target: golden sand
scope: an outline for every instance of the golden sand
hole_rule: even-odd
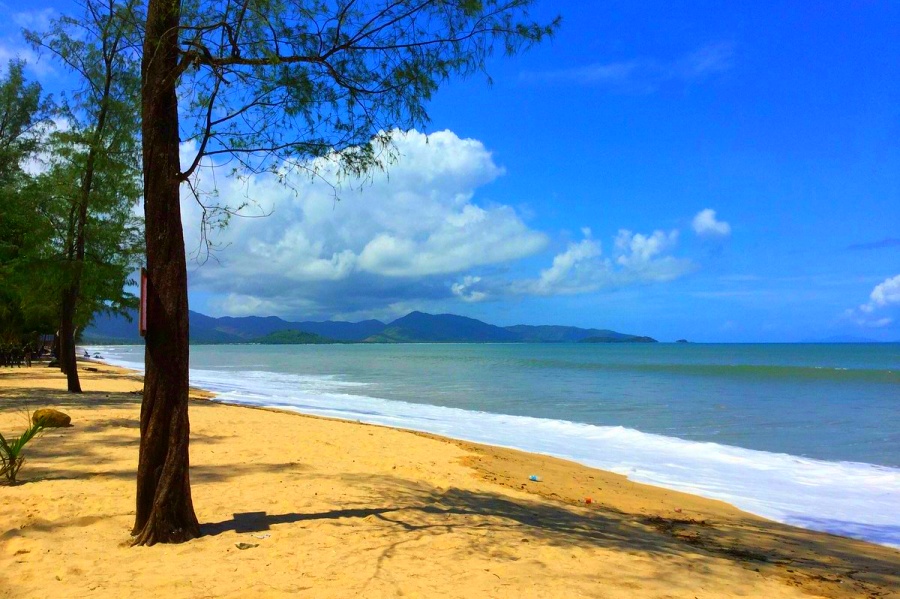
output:
[[[83,395],[66,394],[64,376],[46,366],[0,370],[0,432],[16,434],[26,427],[27,412],[46,406],[71,414],[74,427],[48,430],[26,448],[27,459],[16,486],[0,486],[0,598],[63,597],[616,597],[900,597],[900,552],[859,541],[784,526],[747,514],[723,503],[627,481],[624,477],[552,458],[386,428],[210,402],[200,393],[191,404],[193,498],[204,536],[181,545],[130,548],[138,440],[141,378],[133,373],[97,364],[82,364],[98,370],[82,373]],[[541,473],[542,482],[527,481],[530,473]]]

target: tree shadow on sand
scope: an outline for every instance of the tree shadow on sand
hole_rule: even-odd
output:
[[[94,407],[99,408],[132,408],[141,404],[141,397],[140,393],[123,392],[108,393],[87,391],[81,394],[74,394],[63,391],[44,388],[8,388],[0,391],[0,414],[30,411],[44,407],[52,407],[57,409]]]
[[[387,482],[394,492],[381,495],[382,507],[351,507],[320,512],[269,514],[265,511],[236,513],[228,520],[201,525],[203,535],[215,536],[230,531],[241,533],[267,531],[273,526],[318,520],[352,521],[373,516],[386,523],[390,523],[410,533],[437,529],[452,532],[460,527],[475,528],[489,526],[494,530],[516,528],[549,542],[571,545],[610,545],[626,546],[632,550],[655,551],[660,549],[657,543],[648,543],[633,533],[634,525],[611,519],[599,513],[586,517],[563,507],[541,502],[512,501],[499,495],[474,492],[455,488],[441,490],[390,477],[373,476],[368,478],[377,482]],[[447,521],[448,516],[463,517]]]
[[[823,596],[846,597],[850,587],[862,595],[883,596],[900,587],[900,553],[872,545],[753,519],[724,522],[629,514],[599,506],[575,507],[551,501],[536,501],[456,488],[438,489],[416,481],[389,476],[355,474],[332,477],[365,493],[368,499],[340,509],[272,514],[262,511],[235,513],[231,518],[202,525],[202,534],[212,537],[226,533],[261,533],[281,526],[328,520],[343,526],[355,526],[361,519],[384,527],[384,539],[391,545],[414,542],[430,535],[487,531],[520,542],[536,542],[555,546],[600,548],[680,559],[692,552],[730,561],[750,570],[777,576]],[[472,552],[496,552],[496,546],[486,547],[481,536],[466,534]]]

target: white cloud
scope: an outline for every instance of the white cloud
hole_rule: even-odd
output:
[[[530,294],[544,295],[573,294],[597,289],[602,285],[602,281],[607,278],[609,271],[608,261],[598,260],[602,252],[601,245],[588,237],[577,243],[570,243],[566,250],[554,257],[552,264],[549,268],[542,270],[538,279],[529,283],[525,288]]]
[[[481,277],[473,276],[465,276],[462,281],[451,285],[451,290],[454,295],[467,302],[479,302],[485,300],[489,296],[485,292],[473,290],[474,286],[481,282]]]
[[[715,43],[707,45],[674,60],[661,60],[649,58],[639,58],[625,61],[609,63],[597,63],[572,68],[538,72],[526,72],[521,75],[522,80],[531,83],[569,83],[604,87],[614,91],[630,93],[652,93],[665,84],[678,83],[684,84],[705,79],[729,71],[733,66],[734,46],[730,43]]]
[[[288,178],[294,192],[267,176],[218,181],[218,201],[233,205],[252,199],[257,205],[251,212],[270,215],[264,218],[236,218],[212,240],[225,247],[213,260],[192,271],[192,287],[232,298],[217,305],[229,313],[263,310],[280,315],[323,311],[348,313],[402,302],[411,297],[421,298],[452,297],[444,277],[467,273],[472,268],[515,261],[544,249],[548,237],[530,228],[511,206],[474,202],[475,192],[504,173],[478,140],[461,139],[449,130],[426,135],[414,131],[396,134],[395,144],[401,158],[384,173],[375,173],[367,185],[354,181],[339,192],[340,201],[335,201],[331,186],[295,174]],[[182,203],[188,252],[198,247],[201,211],[186,189]],[[483,299],[478,293],[459,290],[456,296],[472,301]],[[181,149],[184,163],[193,155],[193,146],[187,144]]]
[[[569,243],[566,249],[554,257],[550,266],[542,271],[537,278],[510,281],[481,279],[464,285],[469,293],[478,292],[487,297],[499,297],[507,295],[527,295],[546,296],[578,294],[632,285],[665,282],[679,278],[695,270],[696,266],[691,260],[668,255],[677,245],[678,231],[667,232],[658,230],[648,235],[641,234],[622,229],[618,233],[613,243],[614,252],[612,257],[604,257],[601,243],[591,238],[589,229],[582,229],[586,237],[580,241]]]
[[[659,230],[650,235],[634,234],[627,230],[620,230],[614,243],[619,254],[615,261],[623,268],[619,273],[620,285],[635,282],[665,282],[679,278],[696,269],[696,265],[691,260],[665,255],[676,247],[679,234],[677,230],[666,232]]]
[[[874,287],[870,294],[868,302],[860,305],[855,309],[848,309],[844,312],[844,316],[861,326],[872,328],[882,328],[893,324],[895,320],[893,316],[879,316],[875,313],[882,313],[886,310],[896,310],[895,306],[900,306],[900,274],[888,278]]]
[[[60,117],[55,117],[37,131],[41,141],[38,147],[45,149],[29,157],[25,161],[22,165],[22,169],[27,173],[33,175],[37,175],[48,171],[51,167],[54,161],[59,160],[59,156],[54,154],[48,150],[49,146],[46,143],[54,133],[65,133],[71,129],[71,124],[68,119]]]
[[[599,290],[670,281],[681,277],[697,268],[691,260],[674,256],[679,232],[658,230],[648,234],[619,230],[607,255],[588,227],[581,228],[582,237],[547,259],[546,267],[529,278],[516,263],[547,248],[548,236],[530,227],[512,206],[483,201],[484,187],[505,173],[480,141],[460,138],[449,130],[426,136],[415,131],[394,134],[399,160],[384,173],[376,171],[364,186],[352,180],[337,193],[323,181],[289,173],[286,188],[270,175],[222,179],[209,162],[203,164],[201,179],[218,176],[217,202],[230,205],[252,202],[251,214],[268,215],[263,218],[235,218],[211,240],[224,249],[202,265],[190,267],[191,290],[209,293],[208,307],[214,314],[272,314],[292,318],[383,318],[399,316],[413,309],[449,310],[455,302],[479,302],[525,295],[542,297],[595,292]],[[202,211],[185,188],[182,213],[188,253],[198,248]],[[182,145],[182,163],[192,160],[196,147],[191,142]]]
[[[415,232],[407,237],[380,233],[365,246],[359,256],[359,269],[376,274],[398,277],[412,277],[455,273],[476,266],[514,260],[542,250],[547,241],[542,234],[528,230],[511,207],[497,206],[487,209],[466,203],[457,211],[450,211],[429,231]]]
[[[862,312],[871,313],[877,309],[900,303],[900,275],[896,275],[875,286],[870,295],[870,301],[858,307]]]
[[[49,28],[51,21],[56,15],[55,9],[51,8],[46,8],[42,9],[32,10],[18,12],[11,15],[12,21],[21,28],[43,31]]]
[[[249,295],[229,293],[216,298],[214,303],[218,311],[235,317],[245,316],[274,314],[280,310],[281,306],[272,301]]]
[[[720,221],[716,219],[716,211],[708,208],[697,213],[692,222],[692,228],[697,235],[703,237],[725,237],[731,234],[731,227],[729,223],[724,221]]]
[[[651,262],[656,256],[669,250],[677,244],[678,231],[674,230],[667,233],[657,229],[652,235],[634,234],[630,230],[621,229],[615,240],[615,246],[620,254],[616,262],[626,268],[635,269],[641,269]]]
[[[23,60],[26,64],[26,70],[31,76],[35,77],[40,81],[45,81],[51,75],[55,75],[56,71],[53,66],[49,58],[43,57],[34,51],[31,47],[27,46],[20,42],[7,39],[0,38],[0,74],[5,74],[8,63],[12,60]]]

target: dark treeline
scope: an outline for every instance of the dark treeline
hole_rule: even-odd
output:
[[[71,74],[72,86],[54,99],[36,82],[27,80],[25,62],[14,60],[0,68],[0,344],[3,364],[22,364],[45,352],[52,352],[61,370],[67,374],[69,391],[80,392],[74,346],[81,332],[96,313],[124,313],[137,305],[134,296],[126,290],[141,254],[142,225],[134,210],[141,195],[139,135],[134,115],[138,110],[139,54],[135,49],[133,14],[128,5],[88,1],[84,19],[60,18],[44,32],[24,32],[30,44]]]

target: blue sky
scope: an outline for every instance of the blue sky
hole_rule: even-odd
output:
[[[336,204],[326,191],[308,183],[296,196],[265,180],[219,185],[223,198],[251,195],[272,217],[237,221],[219,240],[225,247],[212,262],[191,265],[191,308],[213,315],[274,314],[291,319],[391,319],[413,309],[464,314],[498,324],[562,324],[603,327],[670,340],[683,337],[699,341],[794,341],[844,336],[900,341],[900,3],[886,2],[579,2],[538,2],[535,14],[564,17],[556,39],[521,56],[490,60],[491,86],[481,77],[451,82],[428,105],[432,120],[426,131],[398,132],[399,163],[358,191],[347,191]],[[63,4],[37,0],[26,13],[4,5],[13,17],[0,28],[0,60],[17,53],[29,57],[16,33],[21,24],[35,26]],[[66,80],[59,69],[43,61],[30,73],[51,88]],[[197,215],[186,205],[184,213],[190,252]]]

